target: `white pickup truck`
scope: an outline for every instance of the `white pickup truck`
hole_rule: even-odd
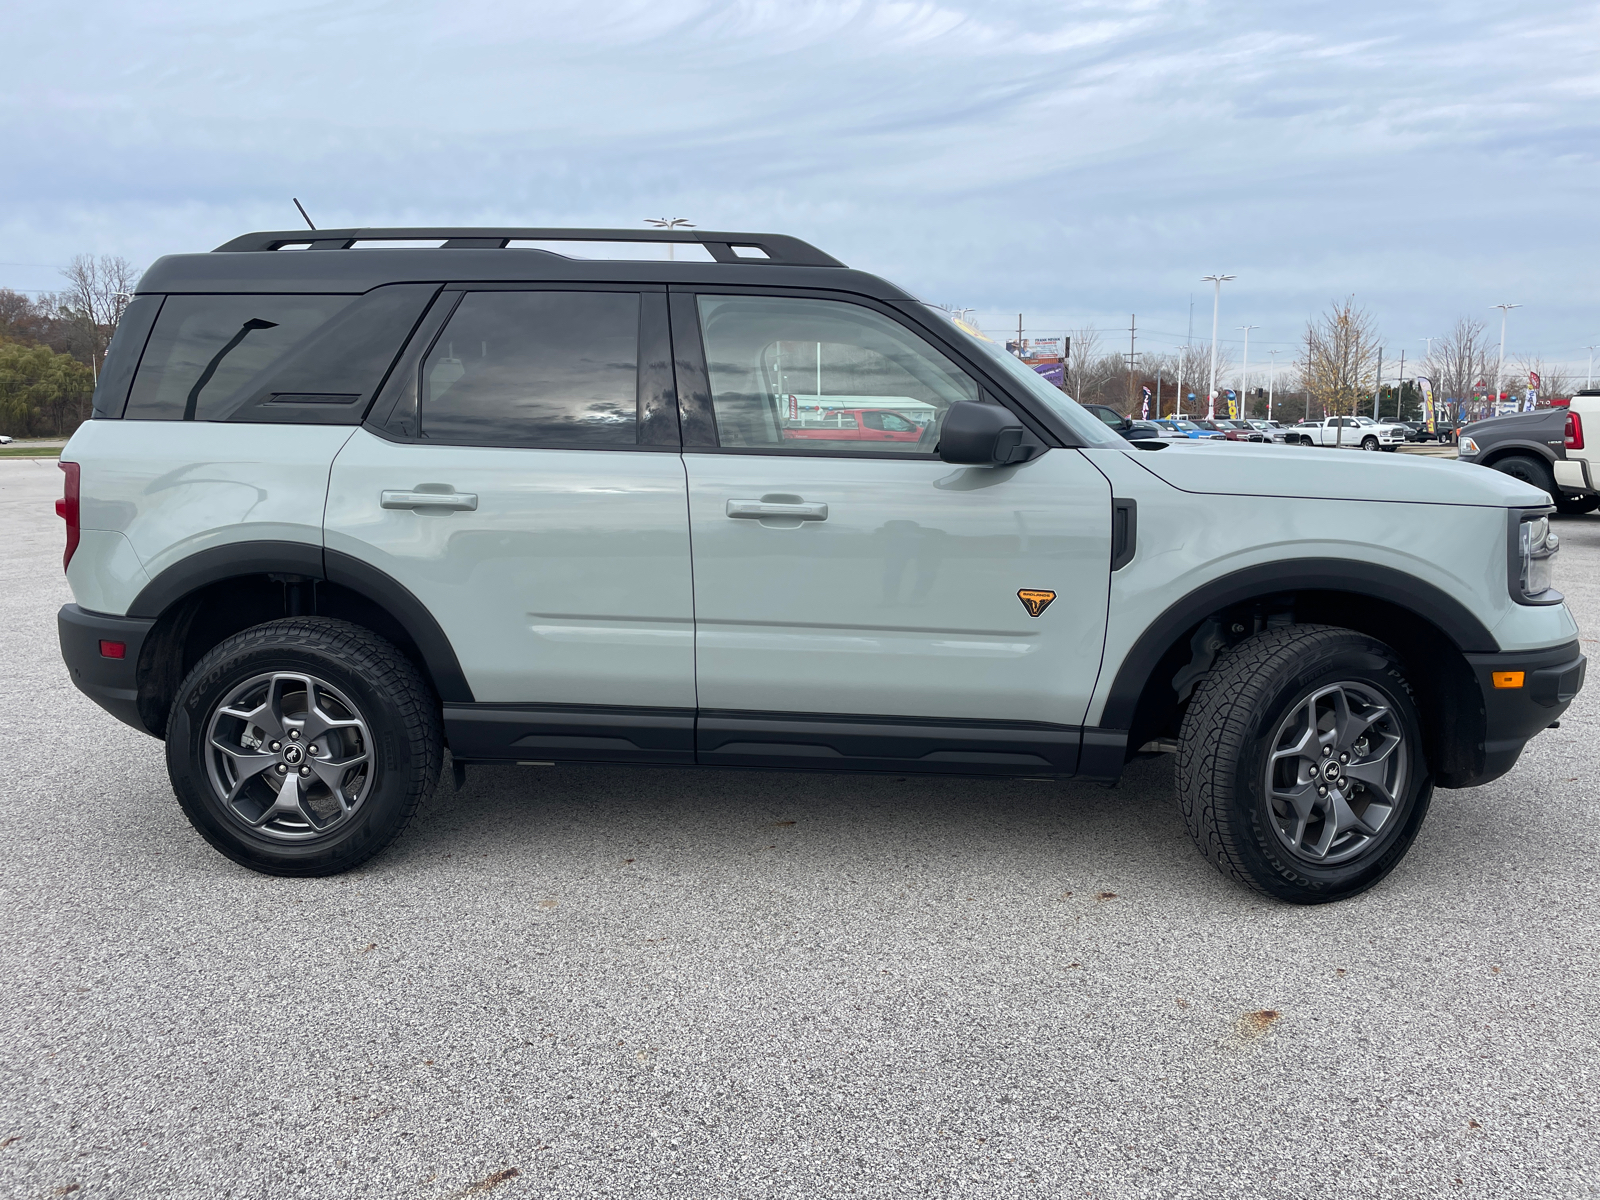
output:
[[[1407,431],[1401,426],[1376,422],[1371,417],[1331,417],[1320,420],[1301,421],[1287,431],[1286,440],[1291,444],[1326,446],[1341,446],[1371,451],[1383,450],[1392,451],[1406,441]]]

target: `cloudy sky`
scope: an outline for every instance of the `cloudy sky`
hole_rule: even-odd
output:
[[[245,230],[295,227],[294,195],[321,225],[478,224],[635,226],[645,216],[685,216],[705,228],[791,232],[938,303],[973,307],[995,333],[1023,314],[1030,333],[1094,323],[1109,332],[1139,313],[1140,348],[1167,349],[1184,340],[1193,293],[1196,335],[1210,335],[1209,272],[1236,274],[1223,292],[1223,332],[1252,323],[1251,357],[1292,348],[1308,314],[1350,294],[1375,313],[1392,354],[1414,355],[1461,314],[1499,324],[1491,304],[1514,301],[1507,351],[1583,365],[1600,337],[1600,4],[1129,0],[1117,4],[708,0],[399,3],[380,0],[90,3],[21,3],[8,9],[3,97],[9,168],[0,174],[0,287],[54,289],[59,267],[76,252],[121,253],[142,266],[164,252],[207,249]]]

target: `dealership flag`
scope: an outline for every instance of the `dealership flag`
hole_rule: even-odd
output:
[[[1141,413],[1142,419],[1148,419],[1149,415],[1149,408],[1152,395],[1151,390],[1148,386],[1142,386],[1143,399]]]

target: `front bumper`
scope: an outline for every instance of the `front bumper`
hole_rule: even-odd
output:
[[[58,633],[63,659],[76,686],[108,712],[142,732],[149,732],[139,715],[137,699],[137,672],[140,653],[146,638],[155,621],[115,616],[87,611],[74,604],[67,604],[58,612]],[[124,650],[121,658],[109,657],[102,653],[102,642],[122,644]]]
[[[1584,684],[1587,663],[1576,641],[1543,650],[1466,655],[1482,693],[1485,723],[1482,772],[1472,783],[1483,783],[1504,775],[1514,766],[1528,740],[1560,718]],[[1517,686],[1496,686],[1497,676],[1503,685],[1521,677]]]

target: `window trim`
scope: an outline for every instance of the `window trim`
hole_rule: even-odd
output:
[[[983,402],[997,403],[1011,411],[1045,447],[1080,447],[1080,442],[1060,421],[1043,419],[1001,380],[969,357],[937,328],[923,324],[913,310],[850,291],[780,286],[668,284],[671,317],[684,452],[914,461],[936,460],[938,454],[856,450],[771,449],[764,447],[722,447],[717,439],[706,358],[698,312],[698,297],[742,295],[825,300],[854,304],[889,319],[936,348],[975,382]]]
[[[446,284],[413,333],[363,425],[370,433],[395,443],[485,449],[542,449],[588,452],[680,452],[679,411],[671,366],[671,341],[665,284],[533,280],[529,281],[456,281]],[[629,444],[585,445],[562,442],[507,441],[488,446],[483,442],[420,436],[395,426],[395,416],[408,400],[415,414],[420,406],[422,368],[466,295],[475,292],[602,292],[638,295],[639,299],[637,430],[641,439],[652,435],[658,440]]]

